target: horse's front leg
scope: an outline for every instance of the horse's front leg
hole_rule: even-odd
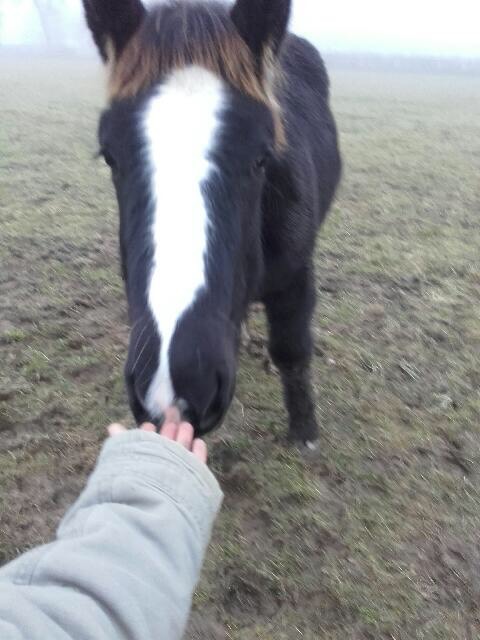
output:
[[[283,386],[285,402],[289,416],[289,438],[310,446],[318,439],[319,432],[315,414],[310,368],[313,348],[313,344],[310,326],[315,305],[315,295],[313,269],[305,266],[292,280],[286,289],[266,297],[264,301],[270,328],[269,350],[273,361],[280,371]]]

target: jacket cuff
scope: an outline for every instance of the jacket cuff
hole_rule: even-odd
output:
[[[184,447],[158,434],[135,429],[107,439],[100,454],[95,471],[91,479],[95,484],[99,476],[120,476],[124,474],[131,478],[137,476],[141,478],[147,476],[154,482],[159,491],[166,494],[188,513],[196,522],[200,529],[210,529],[211,521],[219,510],[223,499],[223,494],[216,479],[209,468]]]

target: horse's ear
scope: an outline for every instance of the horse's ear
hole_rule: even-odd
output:
[[[277,55],[287,31],[291,10],[291,0],[237,0],[231,11],[231,16],[234,23],[241,36],[258,59],[262,59],[268,50]]]
[[[83,0],[86,19],[94,40],[104,61],[108,61],[112,56],[118,58],[129,41],[139,28],[147,11],[140,0]]]

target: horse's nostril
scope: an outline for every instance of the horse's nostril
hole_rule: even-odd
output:
[[[223,391],[224,387],[224,383],[222,375],[218,372],[216,376],[216,381],[217,387],[212,404],[211,403],[210,411],[215,414],[216,413],[217,415],[219,411],[223,410],[224,400],[224,395]]]
[[[137,393],[133,374],[126,372],[126,384],[130,407],[138,426],[139,425],[149,421],[151,417],[145,408]]]
[[[206,434],[216,428],[220,423],[227,409],[228,403],[225,397],[224,388],[225,388],[222,376],[218,373],[216,376],[216,388],[212,396],[210,403],[204,412],[201,420],[200,429],[203,434]]]

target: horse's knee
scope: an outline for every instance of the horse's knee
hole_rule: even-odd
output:
[[[282,340],[271,339],[269,347],[270,355],[276,367],[282,370],[288,370],[308,367],[311,359],[313,346],[310,331],[305,331],[303,335],[292,336],[289,338],[286,337]]]
[[[275,365],[280,369],[298,368],[304,366],[308,366],[312,355],[313,345],[309,324],[307,324],[299,330],[291,331],[278,331],[272,330],[270,334],[269,349],[270,355]]]
[[[299,367],[303,364],[307,365],[311,357],[313,346],[310,326],[315,305],[315,293],[311,271],[307,268],[296,277],[287,290],[270,298],[266,303],[266,309],[270,327],[269,351],[273,361],[278,368],[282,369]]]

